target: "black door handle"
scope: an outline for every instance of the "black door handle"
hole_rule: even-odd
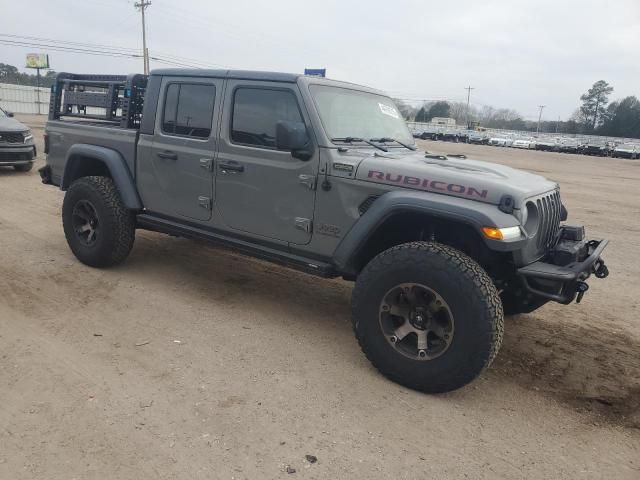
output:
[[[243,172],[244,170],[244,166],[236,163],[219,163],[219,169],[224,171]]]
[[[176,153],[171,151],[165,151],[163,152],[157,152],[157,156],[161,158],[169,159],[173,160],[177,160],[177,158],[178,158]]]

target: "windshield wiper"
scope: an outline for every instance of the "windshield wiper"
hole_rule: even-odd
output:
[[[416,147],[407,144],[399,141],[393,138],[386,137],[382,137],[380,138],[375,138],[369,139],[373,142],[385,143],[392,142],[398,143],[400,145],[410,150],[415,151]]]
[[[333,142],[337,141],[351,144],[352,143],[358,142],[362,142],[374,147],[382,151],[387,152],[389,151],[385,148],[379,145],[377,145],[371,141],[366,140],[362,138],[356,137],[343,137],[341,138],[332,138],[331,141]]]

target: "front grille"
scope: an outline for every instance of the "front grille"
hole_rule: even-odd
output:
[[[0,132],[0,143],[17,143],[21,144],[24,143],[24,138],[23,133],[19,132]]]
[[[559,191],[554,192],[538,198],[536,202],[539,218],[539,225],[537,235],[537,246],[539,251],[547,251],[555,244],[557,235],[560,227],[561,209],[561,201]]]

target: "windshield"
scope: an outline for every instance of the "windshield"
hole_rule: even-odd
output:
[[[392,139],[408,144],[413,145],[414,141],[403,118],[398,111],[393,101],[387,97],[366,92],[324,85],[311,85],[310,90],[321,119],[324,128],[329,138],[361,138],[367,140],[383,138]]]
[[[5,112],[5,111],[0,108],[0,118],[5,117],[7,116]]]

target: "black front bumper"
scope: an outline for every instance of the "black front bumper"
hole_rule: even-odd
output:
[[[28,145],[12,146],[0,145],[0,166],[10,166],[30,163],[33,162],[36,156],[36,150],[34,145]]]
[[[604,249],[608,245],[608,240],[574,241],[583,251],[575,260],[563,265],[552,263],[553,255],[548,259],[538,261],[517,270],[518,275],[527,291],[535,296],[565,304],[570,304],[575,298],[579,302],[589,286],[584,282],[592,273],[598,278],[606,278],[609,272],[601,256]]]

